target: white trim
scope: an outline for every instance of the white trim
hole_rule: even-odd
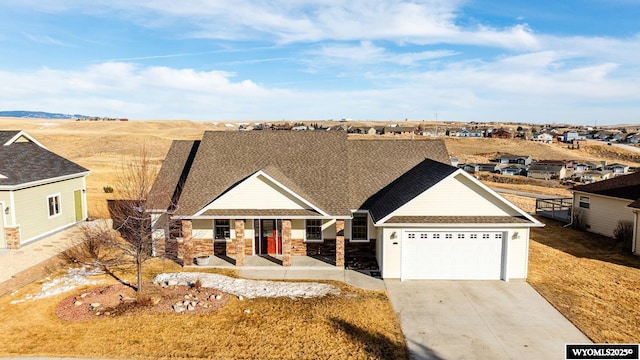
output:
[[[7,248],[6,239],[6,235],[4,230],[6,225],[6,216],[4,212],[5,206],[6,206],[4,201],[0,201],[0,218],[1,216],[2,220],[0,223],[0,249],[4,249]]]
[[[212,219],[213,241],[222,243],[223,242],[230,242],[232,241],[231,236],[231,228],[232,230],[231,223],[231,219],[226,219],[218,218],[216,219]],[[228,237],[221,239],[216,238],[216,220],[228,220],[229,233],[229,237]]]
[[[449,228],[453,227],[458,228],[502,228],[506,227],[519,228],[542,227],[546,225],[542,223],[537,224],[525,223],[385,223],[374,223],[374,227],[381,227],[394,228],[398,227],[407,228],[422,228],[426,227],[431,228]]]
[[[525,218],[534,224],[528,224],[528,226],[544,226],[544,224],[535,219],[535,218],[516,206],[512,203],[496,192],[476,179],[465,171],[461,169],[458,169],[423,192],[419,195],[434,191],[446,181],[455,177],[460,174],[493,196]],[[403,206],[401,206],[389,214],[376,223],[376,226],[383,224],[388,220],[393,217],[397,210]]]
[[[328,214],[310,202],[294,192],[267,174],[263,170],[259,170],[241,182],[237,184],[233,187],[234,188],[247,181],[252,180],[256,178],[261,175],[263,176],[286,192],[287,193],[319,213],[324,216],[330,216]],[[222,194],[209,203],[196,213],[194,216],[199,216],[206,212],[210,206],[218,200]],[[225,192],[231,189],[233,188],[229,188]]]
[[[0,185],[0,190],[20,190],[26,188],[33,187],[46,184],[63,181],[67,180],[86,176],[90,174],[90,171],[86,171],[84,172],[61,176],[60,177],[44,179],[31,182],[13,185]]]
[[[304,239],[303,239],[305,243],[320,243],[324,242],[324,231],[323,227],[324,223],[323,224],[323,219],[305,219],[304,222]],[[317,239],[308,240],[307,237],[307,221],[309,220],[319,220],[320,222],[320,234],[321,236],[319,240]]]
[[[218,216],[208,215],[193,215],[191,216],[172,216],[172,219],[196,220],[201,219],[201,220],[216,219],[275,219],[273,218],[281,219],[304,219],[311,218],[315,219],[332,220],[346,220],[351,219],[351,216],[308,216],[298,215],[294,216],[282,215],[270,215],[266,216],[246,215],[222,215]]]
[[[3,144],[5,146],[11,145],[12,144],[19,139],[19,138],[24,136],[26,138],[37,145],[47,150],[50,150],[47,148],[39,142],[25,132],[23,131],[19,131],[16,135]]]
[[[53,193],[55,194],[48,195],[47,198],[47,209],[48,219],[54,218],[62,215],[62,204],[61,193]],[[57,198],[57,211],[56,213],[52,215],[51,212],[51,202],[50,202],[52,198]],[[74,215],[74,220],[75,218],[75,213]]]
[[[370,214],[369,214],[368,210],[357,210],[359,211],[355,211],[353,215],[354,215],[357,214],[365,214],[366,220],[366,230],[367,232],[366,239],[353,239],[353,216],[352,217],[350,224],[350,231],[349,242],[358,243],[365,243],[370,242],[369,225]]]

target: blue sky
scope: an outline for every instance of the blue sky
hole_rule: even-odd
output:
[[[468,1],[328,0],[215,1],[211,0],[91,0],[2,0],[0,8],[0,110],[32,110],[141,119],[238,120],[315,120],[349,118],[367,120],[434,120],[437,114],[439,120],[596,124],[640,123],[640,0],[525,1],[521,0]]]

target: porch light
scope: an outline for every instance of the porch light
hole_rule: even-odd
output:
[[[519,234],[517,231],[513,233],[512,238],[513,239],[517,239],[519,238]]]
[[[395,231],[391,234],[390,238],[392,239],[396,239],[397,237],[397,235]]]
[[[9,213],[9,207],[6,207],[4,210],[5,215],[8,215]]]

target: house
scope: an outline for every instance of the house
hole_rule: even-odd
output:
[[[494,131],[488,135],[490,136],[488,137],[494,138],[509,139],[513,138],[513,134],[512,132],[501,129],[499,130]]]
[[[569,130],[571,131],[565,131],[562,136],[562,141],[566,143],[569,143],[575,140],[586,140],[587,136],[587,135],[583,133],[578,133],[580,132],[573,130]]]
[[[625,141],[630,144],[638,144],[640,141],[639,142],[640,134],[638,133],[632,133],[627,135]]]
[[[531,156],[514,155],[506,154],[498,157],[493,161],[495,161],[502,165],[513,164],[529,165],[533,162]]]
[[[391,126],[385,126],[382,132],[382,134],[400,135],[405,134],[413,134],[415,131],[415,127],[392,126]]]
[[[514,175],[527,176],[527,168],[525,165],[517,164],[512,164],[510,165],[500,169],[499,172],[503,175]]]
[[[383,278],[418,279],[505,279],[526,278],[529,230],[541,223],[462,170],[450,165],[444,141],[423,139],[405,140],[386,139],[362,140],[337,132],[205,132],[201,141],[174,141],[159,173],[148,201],[152,209],[153,235],[156,252],[190,265],[198,255],[228,256],[237,267],[244,266],[247,256],[263,256],[277,259],[282,266],[291,266],[292,258],[298,256],[322,257],[339,268],[352,263],[355,256],[368,256],[375,262]],[[178,224],[181,237],[172,235],[171,224]]]
[[[573,193],[573,220],[574,224],[588,231],[611,237],[614,237],[614,231],[620,222],[628,222],[634,225],[634,231],[632,249],[635,254],[640,254],[640,231],[638,214],[640,210],[640,173],[633,173],[589,184],[576,186],[571,189]]]
[[[575,181],[585,183],[590,183],[605,180],[610,178],[612,173],[610,171],[602,170],[588,170],[581,172],[575,173],[571,176]]]
[[[480,171],[480,169],[479,164],[475,163],[467,163],[465,164],[459,164],[458,167],[469,173],[476,173]]]
[[[625,164],[617,163],[611,163],[613,164],[608,164],[604,166],[603,170],[612,172],[613,176],[617,176],[628,173],[630,168],[630,166]]]
[[[588,171],[593,170],[602,170],[604,166],[601,162],[596,162],[586,161],[584,162],[579,162],[574,165],[574,170],[576,173]]]
[[[545,132],[540,132],[535,134],[534,135],[532,139],[534,141],[535,141],[547,143],[551,143],[553,141],[554,137],[552,134]]]
[[[24,131],[0,131],[0,248],[17,249],[27,243],[70,226],[87,218],[86,187],[85,177],[89,174],[88,170],[52,152]]]
[[[476,129],[469,130],[465,128],[462,128],[457,134],[458,137],[466,137],[479,138],[483,137],[483,132]]]
[[[478,171],[480,172],[484,172],[499,173],[500,171],[500,167],[498,164],[492,163],[480,163],[482,164],[478,164]]]
[[[546,180],[557,179],[561,180],[567,177],[567,169],[563,161],[556,162],[546,161],[544,162],[536,162],[531,165],[528,170],[527,176],[531,178]]]

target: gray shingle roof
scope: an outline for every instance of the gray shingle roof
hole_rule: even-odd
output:
[[[175,140],[172,143],[154,183],[147,200],[147,209],[165,210],[174,205],[177,198],[179,198],[183,183],[188,174],[190,163],[189,164],[190,157],[193,157],[197,151],[200,141]]]
[[[393,216],[385,223],[394,224],[476,224],[499,223],[505,224],[510,223],[531,223],[528,220],[520,217],[506,216]]]
[[[33,182],[85,173],[89,170],[46,149],[31,141],[25,142],[14,142],[9,145],[4,144],[20,132],[18,131],[0,131],[0,174],[7,178],[0,177],[0,186],[14,186]]]
[[[619,176],[614,178],[589,184],[576,186],[572,188],[572,190],[595,194],[631,200],[635,200],[640,199],[640,172]]]
[[[446,168],[455,171],[449,164],[449,155],[442,140],[348,140],[346,134],[338,132],[288,132],[205,132],[188,174],[174,214],[181,216],[192,216],[214,200],[256,172],[261,171],[270,176],[326,213],[336,216],[350,216],[352,210],[359,209],[372,197],[399,177],[418,165],[427,172],[430,163],[433,168],[426,177],[434,175],[434,169]],[[156,189],[170,187],[178,183],[177,176],[184,169],[189,145],[174,142],[159,174],[150,199],[157,198]],[[386,198],[392,205],[407,198],[406,193],[415,193],[410,189],[387,192]],[[414,177],[412,172],[402,180],[407,182]],[[434,159],[422,164],[428,158]]]

